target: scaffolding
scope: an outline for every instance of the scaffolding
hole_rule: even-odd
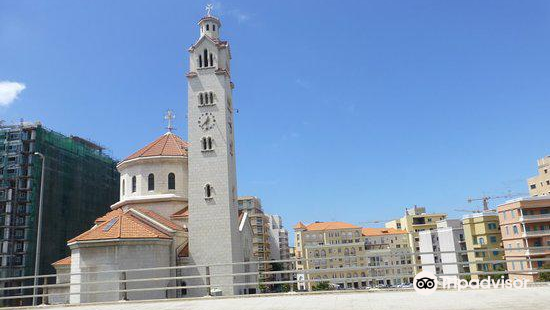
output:
[[[20,125],[0,126],[0,278],[34,275],[34,266],[36,242],[37,213],[40,187],[41,162],[33,153],[38,152],[44,154],[46,161],[44,185],[42,248],[40,260],[40,273],[49,273],[54,272],[50,264],[70,254],[66,241],[88,229],[95,219],[108,211],[110,205],[119,200],[119,175],[116,169],[116,161],[104,153],[104,148],[94,143],[75,136],[67,136],[45,128],[39,123],[21,123]],[[0,280],[0,286],[19,286],[24,284]],[[14,290],[9,293],[15,295],[22,294],[22,291]],[[11,305],[20,305],[18,300],[13,300]]]

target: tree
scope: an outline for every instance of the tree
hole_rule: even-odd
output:
[[[322,281],[312,286],[313,291],[324,291],[329,290],[331,289],[328,281]]]
[[[539,274],[539,278],[538,280],[542,282],[550,282],[550,272],[542,272],[540,273]],[[550,264],[546,264],[544,265],[543,265],[542,269],[550,269]]]

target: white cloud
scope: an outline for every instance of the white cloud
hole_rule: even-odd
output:
[[[0,81],[0,106],[4,106],[5,107],[9,106],[12,102],[16,100],[18,96],[26,87],[24,84],[15,82],[5,81]]]

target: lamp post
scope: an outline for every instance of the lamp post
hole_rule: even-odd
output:
[[[38,278],[40,266],[41,239],[42,229],[42,210],[43,198],[45,166],[45,158],[43,154],[39,152],[34,152],[34,154],[40,157],[42,161],[41,173],[40,190],[40,194],[38,212],[38,219],[37,234],[36,243],[35,262],[34,275],[33,298],[33,306],[36,305],[37,299],[36,295],[38,291],[37,288],[38,282]]]

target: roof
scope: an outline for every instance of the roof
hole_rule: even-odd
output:
[[[362,235],[365,236],[375,236],[388,235],[403,234],[407,234],[407,231],[399,229],[391,228],[362,228]]]
[[[190,144],[183,140],[178,136],[170,132],[166,133],[147,145],[136,152],[127,157],[124,161],[139,158],[145,157],[162,156],[187,156],[187,149]]]
[[[306,226],[306,230],[311,231],[316,231],[333,230],[346,229],[361,228],[358,226],[343,222],[316,222]]]
[[[180,251],[178,254],[178,257],[189,257],[189,247],[188,242]]]
[[[293,228],[296,229],[306,229],[306,227],[301,221],[297,223]]]
[[[169,220],[157,213],[153,211],[143,208],[132,208],[135,210],[145,215],[163,225],[171,229],[176,230],[183,230],[185,229],[181,226]]]
[[[52,266],[59,266],[70,265],[71,263],[71,256],[69,256],[52,263]]]
[[[108,213],[106,216],[112,215],[108,221],[104,221],[85,232],[68,241],[68,243],[83,241],[103,240],[112,239],[170,239],[169,236],[154,226],[139,218],[129,210],[123,211],[118,209]]]
[[[171,215],[170,214],[170,218],[188,218],[189,214],[188,208],[187,206],[176,212]]]

